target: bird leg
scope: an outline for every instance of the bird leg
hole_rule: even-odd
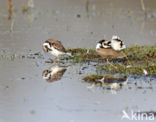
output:
[[[49,58],[47,62],[46,60],[45,63],[53,63],[54,61],[53,60]]]
[[[58,62],[56,55],[54,58],[54,62],[57,63],[57,60]]]
[[[116,67],[112,64],[110,63],[108,57],[106,60],[106,63],[111,65],[112,67],[116,68],[118,67]]]
[[[57,64],[61,63],[59,57],[56,57],[55,55],[54,59],[54,63],[59,63]]]
[[[107,57],[106,62],[108,64],[110,64],[109,59]]]

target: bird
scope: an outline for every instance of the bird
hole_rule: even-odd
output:
[[[52,66],[52,67],[48,69],[43,71],[42,74],[43,79],[47,80],[49,82],[53,82],[61,79],[66,71],[67,69],[67,67],[58,65],[56,65]]]
[[[104,40],[100,40],[97,44],[97,47],[101,47],[100,46],[104,48],[111,48],[111,41],[106,40],[102,39]]]
[[[52,39],[49,39],[47,40],[43,43],[42,48],[45,52],[48,52],[54,56],[54,60],[55,62],[60,59],[59,58],[59,57],[64,55],[68,55],[72,57],[72,55],[71,54],[66,52],[66,50],[62,44],[61,41],[56,40]]]
[[[97,54],[101,56],[101,57],[105,57],[108,64],[109,62],[109,60],[107,59],[112,58],[123,58],[126,56],[122,56],[118,54],[116,50],[113,49],[110,45],[110,43],[108,43],[102,44],[105,42],[111,42],[107,40],[101,41],[101,40],[97,43],[96,48],[96,50]],[[108,47],[107,48],[102,45],[106,45],[105,46],[107,45]]]
[[[126,48],[126,46],[122,40],[120,39],[121,38],[115,35],[113,35],[111,41],[111,46],[114,50],[119,51],[120,51]]]

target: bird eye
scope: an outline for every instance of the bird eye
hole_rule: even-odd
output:
[[[48,52],[48,46],[47,45],[45,46],[46,52]]]

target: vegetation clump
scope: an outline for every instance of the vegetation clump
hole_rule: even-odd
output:
[[[147,66],[144,65],[140,66],[135,66],[135,64],[133,65],[132,63],[132,65],[116,64],[111,65],[109,64],[104,64],[106,65],[101,65],[97,66],[97,69],[100,70],[104,70],[109,73],[125,73],[127,75],[131,74],[144,75],[155,75],[156,73],[156,65],[150,66],[151,65]]]
[[[91,82],[89,81],[94,82],[96,83],[100,81],[103,77],[102,75],[98,75],[92,74],[94,75],[89,75],[84,77],[83,80],[87,82]]]
[[[155,75],[156,73],[156,45],[152,46],[135,46],[129,47],[118,53],[125,55],[126,55],[126,58],[122,59],[115,59],[111,58],[108,60],[112,63],[110,64],[99,64],[97,67],[98,70],[104,70],[109,73],[124,73],[127,75],[131,74],[144,75]],[[87,62],[105,62],[105,58],[100,57],[96,52],[95,50],[89,49],[85,49],[78,48],[74,49],[68,49],[67,52],[71,53],[74,57],[72,61],[72,62],[76,63]]]
[[[76,63],[87,62],[93,61],[97,62],[101,60],[102,58],[98,55],[97,54],[95,50],[89,49],[75,48],[77,49],[69,49],[66,51],[72,54],[74,58],[73,58],[72,62]]]

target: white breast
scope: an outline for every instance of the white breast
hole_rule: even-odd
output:
[[[102,44],[98,43],[97,42],[96,49],[98,49],[102,46],[100,45]]]
[[[120,44],[122,43],[120,41],[112,40],[111,43],[112,48],[117,51],[119,51],[126,48],[126,47],[123,43],[122,47]]]
[[[112,48],[115,50],[120,50],[120,43],[122,43],[114,40],[112,40],[111,43]]]
[[[56,50],[53,46],[51,47],[52,51],[50,51],[51,54],[57,57],[65,54],[66,53]]]

